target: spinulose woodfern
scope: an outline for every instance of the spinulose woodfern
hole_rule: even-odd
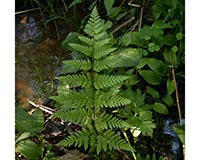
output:
[[[59,82],[58,91],[58,95],[52,97],[60,106],[58,110],[53,116],[69,121],[82,126],[82,130],[78,131],[62,140],[58,145],[65,146],[69,146],[73,145],[77,147],[83,146],[86,151],[88,148],[92,151],[96,150],[98,155],[102,150],[105,151],[116,149],[121,149],[132,152],[134,150],[132,147],[123,137],[116,133],[116,129],[123,129],[131,127],[129,123],[115,116],[112,112],[115,109],[131,103],[131,100],[120,95],[120,89],[124,82],[130,78],[126,75],[114,75],[107,70],[111,69],[115,69],[116,64],[121,60],[111,55],[113,52],[117,51],[117,48],[113,46],[112,40],[106,31],[106,27],[103,20],[99,16],[96,6],[92,12],[84,30],[86,36],[82,35],[78,37],[81,43],[80,44],[74,43],[67,44],[79,53],[83,55],[81,59],[70,60],[64,61],[64,65],[72,67],[73,71],[66,75],[58,77]]]

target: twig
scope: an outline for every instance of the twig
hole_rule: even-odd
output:
[[[135,24],[133,26],[131,30],[132,31],[134,31],[136,27],[139,23],[139,20],[137,20]]]
[[[131,0],[128,2],[128,3],[129,6],[138,7],[139,9],[140,5],[131,3]]]
[[[136,18],[134,17],[131,18],[124,22],[113,30],[112,33],[114,33],[128,24]]]
[[[145,2],[145,0],[143,1],[143,5],[141,7],[140,17],[139,26],[139,32],[140,32],[142,25],[143,14]]]
[[[32,100],[27,99],[28,102],[33,106],[37,108],[39,108],[43,111],[52,115],[53,113],[54,111],[55,113],[55,110],[40,104],[39,105],[34,103],[35,102],[30,101]]]
[[[177,106],[178,110],[179,117],[180,125],[182,125],[182,121],[181,110],[179,100],[179,95],[177,85],[175,76],[175,72],[173,62],[173,58],[171,52],[170,53],[170,59],[172,66],[172,75],[175,87],[176,99]]]

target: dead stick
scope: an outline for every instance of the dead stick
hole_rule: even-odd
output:
[[[143,1],[143,5],[141,7],[140,17],[139,28],[139,32],[140,32],[142,25],[143,13],[144,9],[143,9],[145,4],[145,0]]]
[[[136,18],[134,17],[133,17],[129,19],[117,27],[111,32],[114,33],[128,24]]]
[[[28,99],[26,100],[33,106],[39,108],[43,111],[48,113],[52,115],[53,113],[54,111],[55,113],[55,110],[40,104],[40,105],[35,104],[35,103]]]

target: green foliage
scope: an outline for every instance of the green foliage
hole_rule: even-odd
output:
[[[117,129],[122,129],[131,128],[131,124],[113,114],[111,110],[119,108],[131,103],[130,99],[120,95],[122,84],[130,79],[129,75],[115,75],[114,72],[117,67],[132,66],[137,65],[141,57],[136,49],[130,49],[118,50],[118,48],[114,47],[115,43],[113,38],[106,32],[106,26],[103,20],[99,16],[99,15],[95,6],[92,12],[84,30],[87,36],[81,35],[77,36],[79,43],[70,42],[69,36],[65,39],[63,44],[71,47],[78,54],[82,55],[79,59],[68,60],[63,63],[66,68],[71,68],[64,72],[67,75],[58,77],[59,82],[58,91],[58,95],[51,97],[60,105],[58,110],[53,116],[72,122],[81,126],[83,129],[75,133],[59,143],[58,145],[65,146],[69,146],[73,145],[77,147],[83,146],[86,151],[89,147],[91,152],[95,150],[98,155],[101,151],[105,151],[116,149],[121,149],[134,152],[131,145],[114,131]],[[125,63],[128,59],[133,60],[133,64]],[[73,90],[69,88],[73,86]]]
[[[16,155],[21,155],[28,159],[35,160],[41,159],[46,160],[57,160],[57,159],[51,149],[52,145],[47,142],[44,138],[43,134],[41,134],[44,129],[44,119],[43,112],[39,109],[37,108],[32,114],[32,115],[29,114],[23,110],[18,108],[16,108],[16,128],[18,132],[16,136],[15,144],[16,148],[15,153],[16,151]],[[47,144],[49,146],[46,148]]]
[[[173,129],[179,137],[183,145],[185,145],[185,124],[181,125],[175,125],[174,124]]]
[[[26,157],[34,160],[38,160],[41,154],[41,148],[34,142],[30,140],[23,140],[25,141],[20,141],[17,146],[16,149],[16,151],[21,153],[22,154]]]
[[[21,133],[25,132],[29,132],[33,134],[35,134],[39,133],[44,130],[44,119],[42,111],[40,109],[36,109],[34,113],[31,115],[29,114],[25,111],[17,107],[16,110],[16,117],[15,122],[16,120],[16,126],[17,130]]]

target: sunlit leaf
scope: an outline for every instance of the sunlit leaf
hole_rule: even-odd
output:
[[[142,57],[142,56],[138,51],[137,49],[127,48],[129,49],[125,49],[116,54],[111,55],[109,58],[110,59],[116,59],[116,62],[112,64],[114,65],[111,67],[129,67],[136,66],[139,62]]]

